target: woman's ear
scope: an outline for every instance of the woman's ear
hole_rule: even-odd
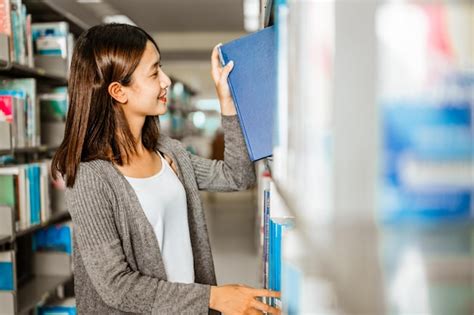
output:
[[[112,82],[108,87],[108,91],[114,100],[120,103],[124,104],[126,103],[128,99],[123,87],[120,83],[116,82]]]

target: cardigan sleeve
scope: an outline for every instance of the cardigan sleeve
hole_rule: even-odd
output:
[[[66,196],[74,227],[74,235],[87,273],[97,293],[107,305],[123,312],[157,314],[207,314],[209,310],[210,286],[196,283],[190,284],[174,283],[142,274],[138,271],[132,270],[125,257],[118,232],[116,228],[111,198],[112,192],[110,187],[101,180],[100,176],[94,169],[83,163],[80,168],[74,187],[67,189]]]
[[[224,160],[214,160],[208,159],[189,153],[198,185],[199,190],[216,191],[235,191],[248,189],[254,185],[256,181],[255,168],[249,156],[237,115],[232,116],[222,116],[222,126],[224,130]]]

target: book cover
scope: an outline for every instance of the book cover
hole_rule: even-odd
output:
[[[229,84],[251,160],[255,161],[272,155],[272,143],[274,112],[276,105],[276,89],[275,36],[274,28],[270,27],[227,43],[219,47],[220,58],[223,66],[232,60],[234,63],[234,67],[228,78]]]

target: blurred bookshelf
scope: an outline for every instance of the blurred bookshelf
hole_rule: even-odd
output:
[[[45,70],[37,68],[33,68],[26,66],[14,63],[10,64],[6,61],[0,60],[0,76],[6,77],[29,78],[34,78],[38,79],[47,84],[51,85],[62,86],[67,85],[67,78],[50,74]]]
[[[37,306],[52,294],[59,287],[66,284],[67,282],[72,280],[72,273],[71,275],[61,276],[39,276],[34,278],[29,282],[19,289],[18,296],[18,314],[27,314],[31,311],[36,309]]]
[[[74,38],[89,26],[76,16],[62,10],[60,1],[5,0],[0,3],[0,18],[3,22],[0,29],[0,228],[0,314],[36,314],[41,307],[51,301],[57,301],[72,295],[72,227],[64,198],[64,183],[51,179],[51,157],[58,148],[63,136],[68,103],[67,94],[67,79]]]
[[[474,3],[470,1],[408,1],[398,4],[387,1],[271,1],[261,0],[261,27],[274,25],[276,29],[278,75],[273,157],[257,163],[258,187],[258,223],[262,287],[282,291],[282,299],[269,302],[282,308],[284,314],[470,314],[474,311],[474,195],[474,123],[474,45]]]

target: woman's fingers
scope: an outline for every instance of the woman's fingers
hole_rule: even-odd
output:
[[[258,301],[257,300],[253,300],[251,303],[251,306],[256,309],[260,311],[268,313],[277,315],[281,314],[281,312],[280,310],[269,305]]]
[[[222,73],[221,74],[221,78],[220,76],[221,83],[226,83],[229,74],[232,70],[234,65],[233,61],[230,61],[223,69]]]
[[[273,291],[264,289],[253,289],[253,295],[256,297],[272,297],[279,298],[281,297],[281,293],[277,291]]]
[[[221,67],[219,56],[218,47],[222,44],[219,44],[215,46],[212,52],[211,60],[212,74],[213,79],[216,84],[219,80],[220,75]]]

